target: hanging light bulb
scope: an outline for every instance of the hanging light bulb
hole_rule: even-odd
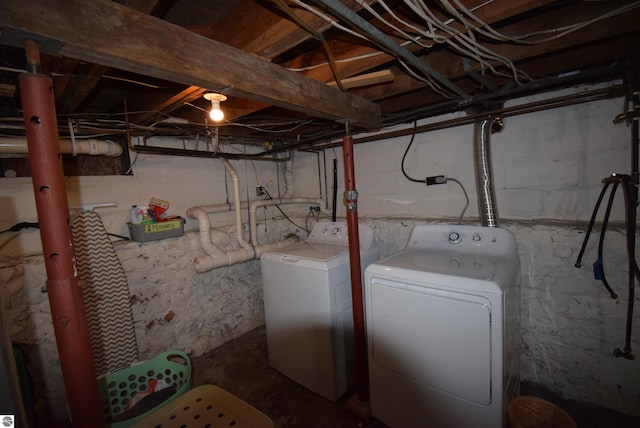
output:
[[[215,93],[205,93],[204,98],[211,102],[212,108],[210,112],[210,117],[213,121],[218,122],[222,121],[224,117],[224,114],[220,107],[220,102],[224,101],[228,98],[224,95]]]

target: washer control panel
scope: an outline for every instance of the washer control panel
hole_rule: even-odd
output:
[[[448,243],[452,245],[458,245],[465,241],[470,242],[475,245],[483,245],[485,240],[485,234],[481,232],[473,232],[470,234],[461,232],[456,230],[453,230],[448,233]],[[495,236],[492,241],[495,242]]]
[[[306,239],[316,242],[322,242],[334,244],[341,244],[348,245],[348,228],[346,222],[318,222],[313,228],[308,238]]]
[[[443,225],[419,225],[414,227],[405,248],[414,250],[429,251],[459,252],[472,254],[505,255],[517,254],[517,246],[512,233],[504,229],[465,225]]]

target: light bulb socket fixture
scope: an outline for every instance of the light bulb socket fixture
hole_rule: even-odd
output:
[[[209,92],[202,95],[205,99],[211,102],[212,108],[210,115],[211,119],[217,122],[221,121],[224,117],[224,113],[222,111],[220,107],[220,102],[227,100],[227,97],[224,95],[216,93]]]
[[[220,102],[228,100],[226,96],[221,94],[210,92],[206,92],[203,96],[206,100],[211,101],[216,101]]]

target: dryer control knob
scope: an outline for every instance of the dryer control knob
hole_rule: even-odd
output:
[[[341,232],[340,228],[334,228],[332,231],[333,235],[336,236],[340,236]]]
[[[461,238],[459,233],[457,232],[450,232],[448,239],[449,243],[453,244],[457,244],[461,242]]]
[[[474,234],[472,238],[472,239],[474,243],[478,243],[482,240],[482,236],[479,234]]]

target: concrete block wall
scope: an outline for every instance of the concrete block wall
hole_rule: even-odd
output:
[[[604,178],[612,172],[630,172],[629,128],[611,123],[614,116],[623,110],[623,99],[613,99],[507,118],[504,129],[491,137],[497,204],[502,222],[518,239],[522,269],[522,379],[540,383],[571,399],[586,401],[640,417],[640,378],[635,362],[611,357],[612,350],[623,345],[626,275],[623,238],[618,230],[607,234],[607,271],[621,298],[614,302],[589,273],[597,235],[593,236],[582,269],[572,267]],[[126,270],[134,300],[133,307],[139,344],[143,358],[173,347],[198,355],[263,322],[259,266],[256,261],[197,275],[190,263],[200,253],[195,220],[187,220],[185,237],[143,244],[119,243],[115,246]],[[436,222],[456,222],[466,200],[456,183],[428,187],[405,180],[399,165],[411,136],[355,145],[355,162],[360,218],[375,227],[382,257],[402,248],[414,224]],[[118,208],[100,210],[107,231],[127,236],[126,221],[130,205],[145,203],[152,195],[171,201],[170,213],[184,215],[189,206],[226,202],[231,183],[219,161],[140,154],[134,165],[133,176],[67,178],[70,204],[117,201]],[[23,231],[17,236],[0,235],[0,273],[14,340],[26,344],[43,374],[55,412],[64,412],[62,393],[46,295],[39,292],[45,281],[37,231]],[[464,126],[417,135],[407,157],[406,170],[414,178],[442,174],[461,180],[471,200],[463,221],[478,224],[472,154],[473,126]],[[0,179],[0,231],[20,221],[32,221],[36,218],[30,179]],[[254,199],[255,184],[273,183],[270,193],[284,192],[284,167],[270,163],[231,161],[241,177],[241,200]],[[294,155],[294,196],[316,197],[325,192],[323,179],[318,184],[318,156],[301,152]],[[299,228],[283,223],[274,207],[259,211],[259,233],[276,239]],[[222,238],[222,246],[233,246],[233,213],[212,216],[216,239]],[[338,217],[345,216],[341,197],[344,190],[341,149],[326,150],[328,182],[331,187],[331,161],[338,158]],[[284,211],[303,223],[308,206],[286,206]],[[611,219],[620,222],[623,218],[619,196]],[[631,348],[640,349],[636,333]]]

